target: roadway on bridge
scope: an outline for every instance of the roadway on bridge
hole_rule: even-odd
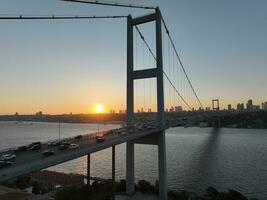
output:
[[[20,152],[16,154],[17,156],[13,162],[11,166],[4,168],[0,169],[0,182],[2,182],[15,177],[36,171],[43,169],[74,159],[108,148],[126,142],[138,139],[151,134],[159,132],[159,129],[154,129],[150,130],[141,130],[143,131],[136,130],[122,134],[122,132],[117,130],[104,132],[102,133],[104,136],[104,141],[100,142],[96,141],[96,134],[91,134],[83,135],[81,139],[69,138],[63,139],[62,142],[66,142],[78,144],[79,148],[71,150],[70,149],[60,150],[58,146],[54,147],[49,146],[48,143],[42,143],[42,149],[40,150]],[[56,154],[45,158],[42,153],[47,150],[52,150]],[[8,151],[2,152],[1,151],[0,155],[7,153],[14,153],[13,149]]]

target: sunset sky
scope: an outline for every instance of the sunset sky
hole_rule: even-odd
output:
[[[0,107],[0,114],[13,114],[17,112],[21,114],[31,114],[40,110],[46,113],[54,114],[67,113],[87,113],[94,112],[97,105],[102,105],[104,111],[125,109],[126,93],[126,19],[117,19],[115,20],[49,21],[0,21],[0,88],[1,92]],[[127,1],[117,1],[148,5],[159,6],[168,25],[178,50],[194,86],[205,106],[211,106],[211,99],[219,98],[224,108],[229,102],[234,106],[239,102],[245,102],[252,97],[256,105],[267,100],[266,80],[267,68],[267,1],[263,0],[252,1],[248,0],[151,0],[143,1],[139,0]],[[142,15],[152,11],[97,6],[71,3],[54,0],[0,0],[0,14],[30,15],[126,15],[130,13],[134,16]],[[150,92],[145,103],[156,103],[152,100],[155,94]],[[147,91],[154,86],[155,81],[146,82]],[[189,99],[193,106],[198,107],[196,99]],[[148,30],[144,28],[144,33],[147,33],[148,40],[152,40]],[[141,91],[138,96],[142,95]]]

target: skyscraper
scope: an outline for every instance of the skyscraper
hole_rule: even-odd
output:
[[[263,102],[262,105],[262,110],[267,110],[267,102]]]
[[[253,110],[253,102],[251,98],[250,101],[249,99],[246,105],[247,110]]]
[[[238,103],[237,106],[237,110],[239,111],[243,111],[244,109],[244,103]]]

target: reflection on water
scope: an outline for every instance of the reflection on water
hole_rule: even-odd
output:
[[[253,196],[262,199],[267,199],[267,147],[266,143],[267,139],[267,130],[238,129],[220,129],[216,130],[209,128],[180,128],[172,128],[166,131],[167,156],[168,174],[168,185],[169,189],[185,189],[191,191],[201,191],[209,186],[213,186],[220,190],[235,189],[249,196]],[[40,140],[55,139],[57,134],[57,124],[45,123],[35,123],[31,125],[24,124],[20,125],[14,124],[0,123],[0,147],[14,146],[16,144],[29,143],[35,140]],[[158,174],[157,159],[157,147],[149,145],[135,145],[135,165],[136,179],[145,179],[154,182],[157,178]],[[107,149],[91,155],[91,160],[92,176],[107,178],[111,178],[111,150]],[[50,169],[59,171],[86,174],[86,156],[51,168]],[[62,124],[62,133],[65,137],[85,133],[97,131],[96,125]],[[116,146],[116,178],[119,179],[125,178],[125,144]],[[102,129],[116,128],[116,125],[108,125],[100,127]]]

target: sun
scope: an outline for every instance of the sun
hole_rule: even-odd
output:
[[[95,113],[103,113],[104,112],[104,108],[103,104],[97,104],[95,107]]]

